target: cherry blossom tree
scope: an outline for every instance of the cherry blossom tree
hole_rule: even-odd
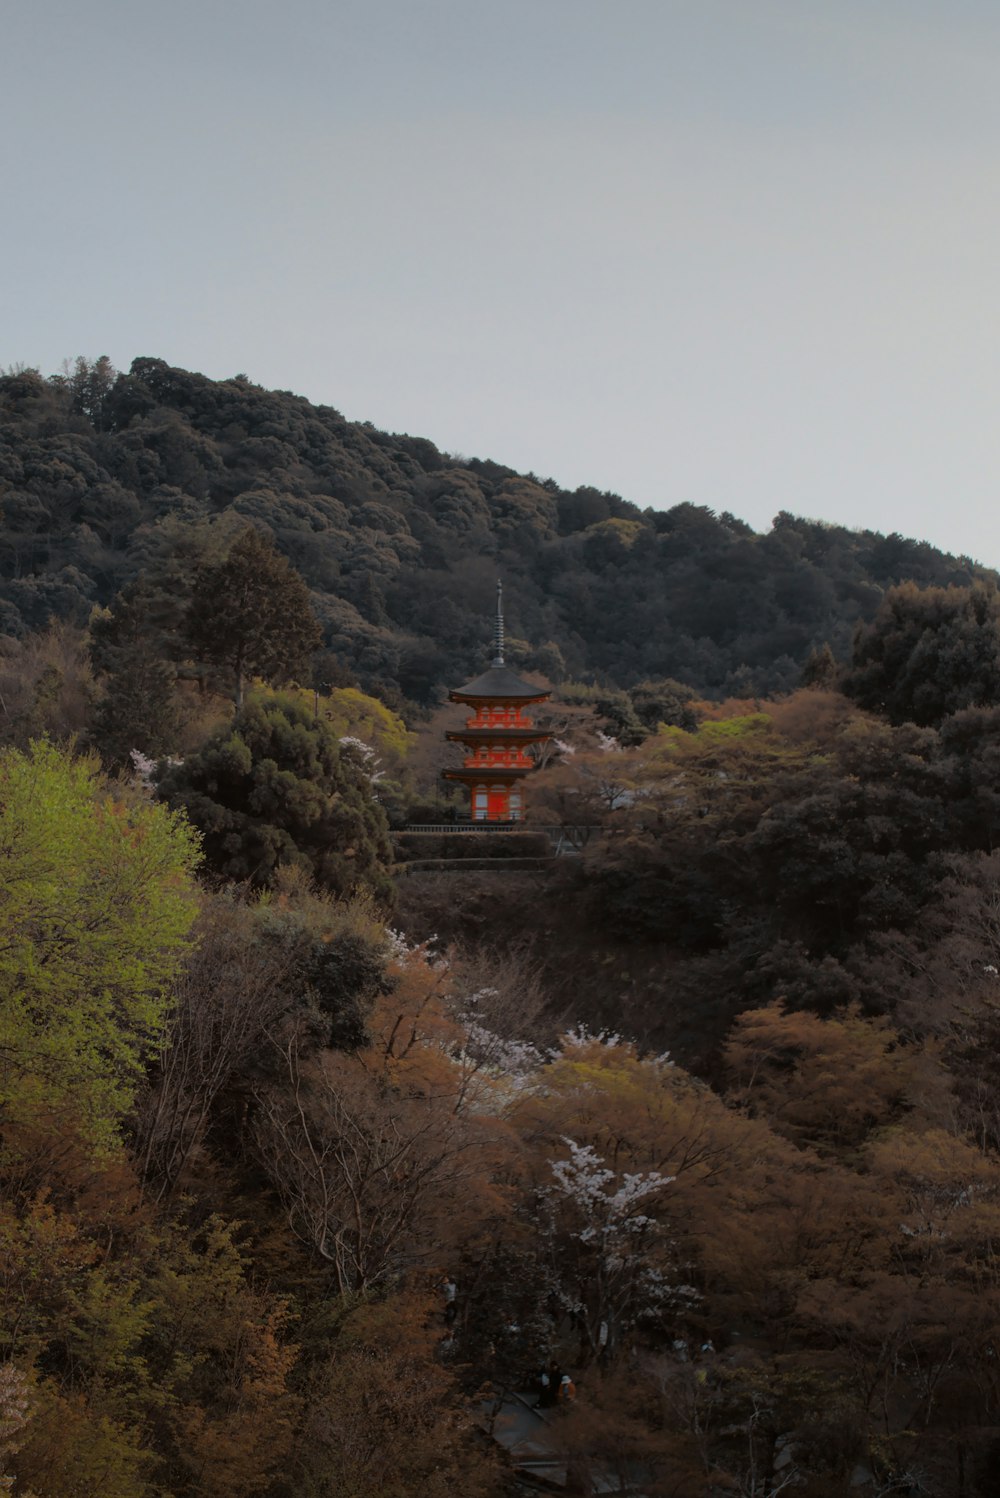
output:
[[[579,1331],[581,1362],[598,1358],[613,1359],[627,1334],[642,1322],[655,1325],[680,1304],[697,1296],[691,1287],[676,1284],[671,1275],[670,1244],[662,1214],[663,1201],[674,1178],[658,1171],[634,1172],[611,1170],[593,1148],[564,1137],[565,1154],[550,1162],[552,1181],[538,1192],[539,1226],[549,1246],[563,1307]]]

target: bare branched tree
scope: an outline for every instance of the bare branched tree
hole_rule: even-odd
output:
[[[288,952],[283,946],[255,941],[251,911],[235,901],[214,901],[202,915],[200,940],[178,986],[175,1012],[156,1076],[139,1109],[137,1124],[137,1154],[150,1190],[157,1200],[169,1195],[203,1137],[214,1102],[239,1068],[267,1046],[266,1035],[289,1006]]]
[[[315,1057],[304,1053],[299,1021],[273,1040],[281,1053],[283,1085],[264,1084],[256,1092],[255,1136],[259,1156],[283,1202],[291,1229],[332,1267],[340,1294],[359,1293],[389,1282],[433,1253],[437,1238],[434,1225],[480,1187],[486,1167],[483,1152],[489,1141],[483,1128],[468,1124],[434,1096],[401,1094],[386,1079],[348,1054],[326,1051]]]

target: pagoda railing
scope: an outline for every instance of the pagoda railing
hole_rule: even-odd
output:
[[[486,820],[474,821],[468,820],[436,824],[408,824],[398,831],[410,833],[445,834],[458,833],[522,831],[527,830],[524,822],[515,820],[503,821],[490,821]]]
[[[479,769],[488,770],[492,768],[534,768],[535,761],[525,754],[511,753],[504,754],[470,755],[465,758],[463,768]]]
[[[490,713],[489,711],[469,717],[466,721],[466,728],[479,730],[490,729],[530,729],[535,725],[530,717],[522,716],[516,709],[509,712],[497,711]]]
[[[397,829],[400,833],[443,834],[491,833],[518,832],[545,833],[552,843],[554,853],[558,856],[581,852],[591,839],[598,837],[608,829],[597,826],[527,824],[523,821],[466,821],[431,824],[408,824],[405,828]]]

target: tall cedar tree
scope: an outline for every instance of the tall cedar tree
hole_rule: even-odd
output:
[[[111,609],[95,616],[91,624],[91,658],[94,669],[103,677],[103,693],[93,718],[92,737],[107,765],[117,768],[128,763],[132,748],[158,757],[175,749],[179,718],[174,694],[175,670],[169,658],[170,648],[169,631],[158,616],[156,591],[143,574],[119,593]]]
[[[310,605],[308,589],[301,577],[276,550],[272,540],[250,527],[235,542],[223,562],[201,566],[197,573],[185,626],[186,637],[195,655],[229,675],[237,708],[242,707],[245,679],[257,675],[274,686],[306,673],[310,655],[321,643],[321,630]]]

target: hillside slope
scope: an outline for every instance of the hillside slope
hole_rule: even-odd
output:
[[[488,645],[493,580],[504,575],[511,659],[553,678],[608,678],[625,687],[647,678],[675,677],[706,695],[772,693],[794,686],[808,652],[825,640],[843,657],[857,620],[870,618],[885,588],[906,577],[923,584],[966,584],[984,570],[918,542],[778,515],[769,534],[759,535],[733,516],[690,504],[643,512],[618,496],[583,487],[572,492],[489,461],[451,457],[423,438],[389,434],[288,393],[263,390],[242,376],[217,382],[145,357],[120,376],[104,360],[48,381],[32,370],[0,378],[0,630],[17,636],[55,617],[80,621],[145,568],[184,588],[196,562],[246,521],[265,527],[307,580],[331,651],[367,687],[426,703],[479,666]]]

